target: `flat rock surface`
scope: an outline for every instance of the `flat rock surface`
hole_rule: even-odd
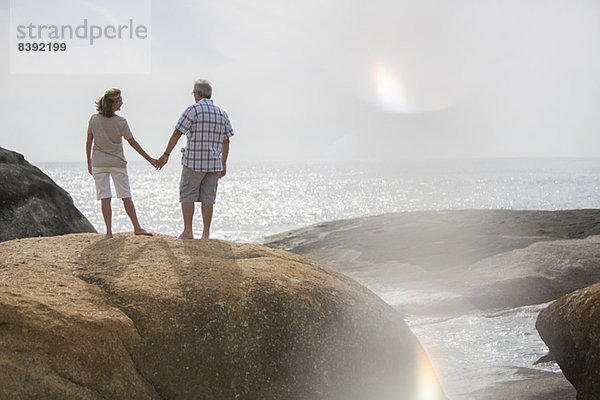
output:
[[[498,400],[502,399],[519,400],[564,400],[575,399],[576,392],[572,385],[566,380],[562,374],[553,373],[521,368],[517,372],[518,380],[513,381],[494,386],[472,393],[465,397],[471,400]]]
[[[100,234],[72,234],[58,237],[19,239],[0,243],[0,399],[99,399],[112,398],[145,399],[357,399],[418,399],[426,391],[434,399],[444,399],[427,356],[398,313],[367,289],[333,269],[297,255],[259,245],[239,244],[215,240],[180,241],[166,236],[143,237],[127,233],[104,240]]]
[[[596,236],[600,234],[600,210],[543,211],[477,210],[394,213],[379,216],[323,223],[265,238],[264,243],[271,247],[287,250],[330,265],[368,286],[375,281],[387,280],[391,286],[408,290],[429,290],[433,293],[452,293],[455,298],[451,301],[445,298],[439,303],[432,301],[428,311],[463,310],[473,308],[484,309],[514,307],[548,302],[576,289],[587,286],[600,280],[600,237]]]

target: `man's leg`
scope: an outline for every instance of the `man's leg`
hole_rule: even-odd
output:
[[[210,235],[210,227],[212,219],[213,211],[213,204],[206,203],[202,203],[201,206],[202,215],[203,223],[203,233],[201,239],[208,239]]]
[[[126,212],[130,219],[132,223],[134,228],[134,232],[136,235],[140,235],[153,236],[152,233],[148,232],[144,229],[143,229],[139,223],[136,212],[134,204],[131,197],[122,198],[123,204]]]
[[[106,233],[105,238],[113,238],[112,229],[112,215],[111,202],[111,198],[105,198],[101,200],[101,208],[104,220],[106,227]]]
[[[193,227],[192,227],[194,211],[194,202],[181,202],[182,211],[184,223],[184,230],[178,238],[181,239],[193,239]]]

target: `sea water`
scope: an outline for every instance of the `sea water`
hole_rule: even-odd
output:
[[[471,159],[467,160],[417,160],[382,163],[359,163],[333,164],[321,162],[229,162],[227,176],[220,181],[211,237],[244,242],[259,242],[265,236],[321,222],[405,211],[477,209],[554,210],[600,208],[600,159]],[[559,370],[555,364],[546,364],[535,367],[531,364],[548,350],[533,327],[543,304],[493,312],[475,312],[441,318],[406,316],[408,322],[430,356],[446,392],[451,398],[498,383],[518,378],[510,367],[538,368],[553,371]],[[142,225],[148,230],[174,236],[181,232],[182,220],[178,198],[179,166],[174,161],[159,172],[146,163],[132,162],[128,166],[134,202]],[[75,204],[100,233],[105,230],[99,203],[96,199],[93,180],[82,163],[38,163],[40,168],[72,195]],[[429,298],[421,293],[409,293],[375,282],[368,286],[390,304],[398,308]],[[115,198],[113,208],[113,231],[117,232],[133,230],[126,215]],[[195,220],[195,235],[200,237],[201,223],[199,212]]]

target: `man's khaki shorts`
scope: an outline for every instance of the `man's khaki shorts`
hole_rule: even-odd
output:
[[[182,171],[180,183],[180,202],[200,202],[210,204],[215,204],[218,182],[221,172],[200,172],[194,171],[186,166],[182,166]]]
[[[95,181],[97,197],[98,200],[106,199],[112,197],[110,182],[110,177],[112,177],[116,193],[118,198],[131,198],[131,193],[129,180],[126,168],[104,167],[92,167],[92,174]]]

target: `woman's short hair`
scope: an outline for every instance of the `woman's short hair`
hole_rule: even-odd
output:
[[[111,117],[115,115],[114,104],[118,102],[121,98],[121,89],[113,88],[106,91],[102,97],[96,101],[97,110],[99,114],[107,117]]]
[[[212,95],[212,88],[208,80],[196,80],[194,83],[194,92],[196,92],[203,98],[210,99]]]

